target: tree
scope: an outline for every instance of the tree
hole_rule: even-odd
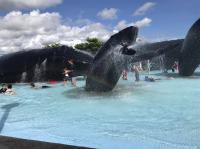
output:
[[[103,42],[96,38],[87,38],[85,43],[76,44],[75,47],[77,49],[87,51],[93,53],[91,54],[95,54],[99,48],[103,45]]]

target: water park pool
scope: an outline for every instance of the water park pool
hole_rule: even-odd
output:
[[[132,80],[134,75],[130,73],[128,81],[120,80],[114,91],[107,93],[103,93],[85,92],[83,87],[86,81],[77,81],[77,87],[73,87],[69,85],[64,87],[62,83],[56,84],[55,87],[47,89],[31,89],[29,85],[19,84],[13,86],[18,95],[12,96],[0,95],[0,135],[52,142],[74,145],[107,149],[113,148],[118,149],[156,149],[195,149],[200,148],[200,75],[198,74],[191,77],[183,78],[178,77],[176,74],[172,74],[175,79],[169,80],[166,76],[162,76],[153,72],[152,76],[163,79],[155,82],[143,82],[136,83]],[[140,79],[145,79],[143,74]]]

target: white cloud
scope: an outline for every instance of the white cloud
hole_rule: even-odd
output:
[[[20,11],[13,11],[2,17],[0,17],[0,53],[8,53],[18,51],[24,49],[34,49],[41,48],[48,44],[55,43],[59,43],[64,44],[69,46],[73,46],[78,43],[84,42],[87,37],[96,37],[104,41],[108,39],[112,34],[129,26],[134,26],[143,27],[147,26],[151,23],[151,19],[147,18],[134,22],[130,23],[124,20],[120,21],[114,28],[114,31],[109,31],[103,24],[85,19],[81,20],[82,18],[78,20],[75,26],[71,24],[65,25],[67,24],[62,24],[63,20],[59,13],[54,12],[50,13],[46,12],[47,13],[42,13],[38,10],[34,10],[29,13],[23,13]],[[83,25],[77,25],[81,23]]]
[[[133,25],[139,27],[140,28],[144,27],[149,26],[152,21],[150,18],[144,18],[144,19],[134,22]]]
[[[118,23],[115,27],[114,30],[114,32],[118,32],[118,31],[123,29],[129,26],[133,26],[132,25],[131,23],[127,23],[127,21],[123,20],[122,20],[119,22]]]
[[[117,17],[117,11],[119,11],[115,8],[106,8],[102,10],[103,11],[98,12],[97,16],[101,17],[103,19],[109,19],[110,20],[118,18]]]
[[[153,8],[156,4],[156,3],[151,2],[147,2],[144,4],[136,10],[133,14],[135,16],[145,15],[146,12]]]
[[[78,26],[65,25],[61,24],[62,21],[59,13],[41,13],[38,9],[29,13],[23,13],[19,11],[13,11],[9,13],[5,16],[0,18],[0,52],[4,53],[8,53],[16,51],[23,49],[40,48],[47,44],[58,42],[62,44],[67,44],[65,45],[73,46],[78,43],[83,42],[88,37],[96,37],[104,40],[108,39],[111,33],[107,30],[105,26],[100,23],[91,23],[80,27]]]
[[[3,10],[8,10],[19,9],[23,9],[34,8],[32,9],[39,8],[45,8],[59,4],[63,3],[62,2],[62,0],[0,0],[0,9]]]
[[[114,32],[116,32],[125,28],[129,26],[135,26],[139,28],[145,27],[150,25],[152,21],[150,18],[142,18],[144,19],[135,22],[129,23],[127,21],[123,20],[119,22],[118,23],[115,27],[114,30]]]

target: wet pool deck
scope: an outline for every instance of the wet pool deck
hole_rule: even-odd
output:
[[[0,136],[0,149],[90,149],[86,147],[81,147],[68,145],[53,143],[38,141],[22,139],[10,137],[2,136]]]

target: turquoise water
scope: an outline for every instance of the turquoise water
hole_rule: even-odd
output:
[[[200,75],[187,78],[181,78],[174,75],[175,79],[169,80],[165,76],[155,75],[151,75],[158,78],[162,78],[162,80],[155,82],[146,82],[142,81],[138,83],[134,83],[134,74],[129,73],[129,81],[120,80],[116,88],[110,93],[92,93],[85,92],[83,87],[86,81],[77,81],[78,88],[75,88],[70,85],[64,87],[61,83],[56,85],[56,87],[48,89],[34,90],[27,85],[15,85],[14,88],[17,92],[17,96],[12,96],[0,95],[0,107],[13,103],[19,103],[19,105],[13,108],[8,113],[5,119],[5,109],[0,108],[0,118],[4,117],[0,124],[2,127],[0,134],[9,136],[60,143],[67,144],[110,149],[110,148],[119,149],[192,149],[200,148]],[[143,74],[142,79],[145,78]]]

